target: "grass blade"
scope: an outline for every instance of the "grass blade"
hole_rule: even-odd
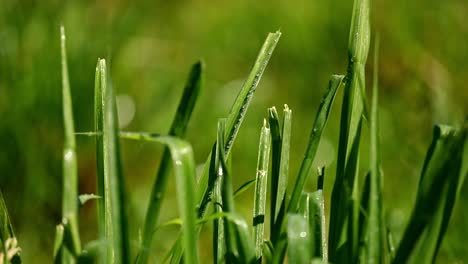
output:
[[[288,238],[288,263],[306,264],[310,263],[311,259],[311,255],[310,250],[311,247],[310,242],[310,233],[309,226],[307,222],[306,218],[299,214],[288,214],[288,232],[287,230]]]
[[[222,171],[219,170],[220,166],[219,159],[223,150],[223,146],[225,123],[225,119],[218,120],[217,139],[215,154],[216,157],[210,166],[214,168],[212,170],[210,167],[210,173],[215,174],[216,180],[214,190],[213,200],[214,204],[214,213],[223,213],[224,210],[223,205],[223,190],[224,182]],[[213,244],[214,260],[218,263],[223,263],[227,253],[227,249],[231,242],[226,239],[225,234],[226,230],[225,229],[226,224],[224,218],[214,220],[213,239]]]
[[[2,243],[3,253],[4,254],[0,254],[0,262],[9,263],[21,263],[21,258],[20,254],[21,250],[17,244],[17,240],[15,235],[13,229],[5,202],[3,196],[2,192],[0,190],[0,239]]]
[[[313,127],[305,154],[305,157],[302,162],[295,184],[288,207],[288,213],[295,213],[298,207],[301,194],[306,180],[310,173],[312,165],[324,127],[325,127],[331,109],[332,103],[334,99],[338,88],[343,80],[343,76],[339,75],[332,75],[328,88],[322,100],[315,118]]]
[[[261,77],[276,46],[282,33],[278,32],[269,34],[262,47],[258,55],[255,63],[230,110],[226,123],[225,137],[227,140],[224,149],[224,155],[228,158],[232,146],[235,141],[236,137],[257,87]],[[215,153],[210,153],[209,157],[208,157],[202,174],[197,184],[198,218],[202,218],[205,214],[207,206],[211,200],[215,181],[209,177],[209,165],[211,160],[211,156]],[[171,263],[176,263],[180,262],[183,250],[179,239],[176,243],[177,244],[174,248]]]
[[[140,247],[140,251],[136,262],[142,264],[148,262],[149,252],[151,246],[153,235],[152,231],[157,223],[166,188],[170,169],[171,157],[168,149],[166,148],[163,153],[159,168],[154,185],[153,185],[145,219],[145,223],[143,229],[143,236]],[[200,61],[193,65],[180,102],[170,130],[169,135],[183,138],[185,134],[190,118],[203,85],[204,65]]]
[[[393,263],[401,263],[405,262],[414,263],[421,263],[421,261],[426,261],[433,262],[436,255],[443,237],[446,231],[453,207],[456,199],[457,191],[461,183],[461,169],[464,145],[466,141],[468,130],[467,125],[462,129],[457,129],[448,126],[438,125],[434,127],[434,133],[433,140],[427,154],[419,184],[418,192],[414,209],[411,217],[397,250]]]
[[[348,54],[349,58],[348,68],[342,108],[336,178],[332,193],[330,221],[329,246],[330,261],[335,262],[345,261],[344,259],[339,259],[338,249],[342,248],[343,252],[342,256],[346,256],[346,261],[356,261],[348,259],[350,256],[356,259],[358,244],[358,207],[359,209],[357,177],[359,148],[362,119],[365,108],[365,67],[369,46],[370,31],[369,20],[369,10],[370,0],[355,0],[354,3],[349,40]]]
[[[163,136],[147,133],[137,133],[127,132],[119,134],[122,138],[134,140],[141,140],[161,143],[166,145],[170,152],[173,164],[174,172],[176,178],[178,203],[182,222],[182,242],[188,250],[185,253],[185,260],[189,263],[198,263],[197,228],[196,230],[197,221],[195,206],[195,192],[193,186],[195,186],[195,165],[192,148],[189,143],[181,139],[171,136]]]
[[[286,202],[286,189],[288,180],[289,164],[290,141],[291,135],[291,126],[292,112],[287,105],[284,106],[282,128],[280,132],[279,124],[279,120],[275,107],[269,109],[269,121],[271,129],[272,141],[272,172],[271,195],[271,203],[270,207],[271,211],[270,228],[270,233],[273,241],[277,241],[279,226],[282,222],[284,217]]]
[[[322,100],[315,118],[314,123],[307,148],[302,162],[298,174],[287,209],[287,212],[292,214],[297,213],[299,206],[300,199],[304,185],[308,176],[309,176],[313,161],[316,154],[322,133],[327,121],[335,95],[345,76],[337,75],[332,75],[329,84],[328,88]],[[285,237],[287,231],[286,218],[282,222],[277,229],[279,233],[277,241],[275,241],[275,253],[273,259],[274,263],[280,263],[283,259],[286,252],[287,240],[281,240],[281,237]]]
[[[253,233],[256,251],[256,259],[261,262],[262,255],[262,251],[264,240],[264,226],[266,207],[266,200],[268,176],[268,171],[270,151],[271,144],[270,137],[270,130],[267,126],[266,119],[264,122],[261,132],[259,144],[256,180],[254,203],[253,216]]]
[[[65,243],[66,248],[59,257],[62,263],[74,263],[74,259],[73,255],[79,254],[81,250],[81,245],[78,228],[78,182],[77,169],[76,146],[74,123],[71,94],[68,73],[66,47],[66,38],[64,28],[65,27],[61,26],[61,57],[62,79],[62,96],[64,131],[63,162],[62,167],[63,179],[62,202],[62,221],[69,236],[65,234],[65,238],[64,242],[69,241],[71,243]]]
[[[385,228],[383,224],[382,191],[383,182],[382,179],[380,163],[379,136],[379,128],[378,124],[379,120],[378,115],[378,57],[379,43],[376,39],[374,60],[373,93],[370,121],[370,186],[369,197],[368,224],[366,228],[367,256],[365,262],[370,264],[375,263],[383,263],[384,261],[383,256],[384,246]]]
[[[97,195],[102,198],[97,200],[97,208],[98,234],[100,240],[106,242],[106,233],[105,210],[105,201],[106,197],[104,195],[104,163],[103,165],[104,158],[103,153],[104,149],[103,138],[103,116],[101,76],[100,58],[98,60],[95,72],[94,103],[94,134],[96,146],[97,185]],[[103,246],[99,255],[99,261],[102,263],[107,263],[107,257],[106,250]]]
[[[99,60],[100,86],[102,103],[100,105],[102,108],[102,161],[104,192],[104,200],[105,238],[108,243],[105,260],[111,263],[129,263],[130,259],[129,252],[129,246],[125,201],[124,181],[120,159],[120,150],[117,112],[113,88],[107,80],[107,68],[105,59]]]

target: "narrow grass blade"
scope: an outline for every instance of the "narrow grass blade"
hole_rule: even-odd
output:
[[[442,238],[446,231],[453,207],[456,200],[457,191],[461,183],[461,169],[464,145],[466,141],[468,129],[466,125],[461,129],[457,129],[449,126],[437,125],[434,129],[434,134],[432,143],[427,154],[419,184],[416,202],[413,212],[397,250],[393,263],[418,263],[433,262],[440,246]]]
[[[253,180],[250,180],[241,185],[235,192],[234,190],[234,198],[236,198],[249,189],[256,184],[256,179],[251,179]]]
[[[378,124],[379,120],[378,115],[378,56],[379,44],[377,39],[375,46],[374,62],[373,91],[371,112],[370,121],[370,184],[369,199],[368,224],[366,228],[367,246],[367,257],[365,263],[384,263],[384,232],[385,228],[383,224],[382,199],[382,186],[383,182],[381,178],[380,156],[379,143],[379,128]]]
[[[17,264],[15,263],[21,263],[21,258],[20,254],[21,250],[17,244],[18,244],[16,236],[15,236],[8,212],[3,196],[2,192],[0,190],[0,239],[2,244],[3,252],[3,259],[0,259],[0,262]]]
[[[288,262],[298,264],[309,264],[311,260],[311,256],[310,247],[311,249],[310,240],[311,242],[309,226],[307,222],[306,218],[299,214],[288,214],[288,232],[287,230],[288,238]]]
[[[239,93],[235,101],[227,118],[225,134],[226,142],[224,149],[224,155],[228,158],[232,146],[235,141],[236,137],[257,87],[261,77],[278,42],[281,34],[278,30],[278,32],[269,34],[260,51],[253,67]],[[198,182],[197,186],[198,218],[202,218],[205,214],[207,206],[211,200],[214,186],[214,179],[210,179],[209,174],[209,165],[211,160],[211,156],[215,154],[211,152],[205,164],[204,170]],[[178,263],[180,262],[183,250],[179,238],[176,242],[177,246],[174,248],[171,263]]]
[[[152,231],[157,223],[167,184],[167,180],[169,175],[171,159],[169,151],[166,147],[163,153],[156,179],[152,189],[150,199],[146,213],[145,222],[143,229],[143,235],[137,260],[137,263],[142,264],[147,263],[151,246],[153,235]],[[204,65],[200,60],[192,66],[184,91],[171,127],[168,135],[184,138],[186,132],[187,126],[199,95],[203,85]]]
[[[224,144],[225,126],[226,119],[220,119],[218,123],[218,128],[216,148],[215,152],[217,156],[215,160],[216,170],[218,174],[218,180],[222,181],[221,193],[223,204],[223,211],[235,217],[233,218],[225,218],[223,222],[224,225],[226,253],[225,257],[227,262],[245,263],[249,263],[255,259],[255,252],[251,241],[251,237],[248,231],[248,225],[242,218],[236,215],[235,210],[234,199],[232,187],[232,183],[225,160],[224,150],[225,142]]]
[[[105,238],[109,245],[108,245],[104,259],[112,263],[129,263],[130,259],[129,250],[129,244],[125,200],[125,187],[120,158],[120,151],[117,112],[113,88],[107,78],[107,68],[105,59],[99,60],[100,86],[102,103],[100,104],[102,113],[102,150],[102,161],[97,161],[103,165],[104,201]]]
[[[315,118],[308,145],[297,177],[287,209],[287,212],[292,214],[297,213],[303,188],[307,178],[310,174],[310,172],[314,158],[315,157],[322,133],[327,121],[335,95],[345,76],[337,75],[332,75],[329,84],[328,88],[322,100]],[[275,253],[273,259],[273,263],[280,263],[283,259],[286,252],[287,240],[284,240],[287,231],[286,218],[277,226],[277,232],[279,232],[278,238],[275,242]]]
[[[100,59],[98,59],[95,72],[94,102],[94,134],[96,146],[97,185],[97,195],[101,197],[97,202],[97,211],[98,231],[99,239],[107,242],[106,237],[105,207],[104,184],[104,158],[103,153],[104,149],[103,140],[103,108],[101,80],[101,74]],[[99,256],[99,261],[102,263],[107,263],[105,248],[103,247]]]
[[[269,109],[269,121],[271,129],[272,141],[272,172],[271,195],[271,202],[270,209],[271,213],[270,226],[270,232],[273,242],[277,241],[278,231],[283,220],[286,208],[286,189],[288,181],[289,165],[290,140],[291,136],[291,126],[292,112],[287,105],[284,106],[282,128],[280,131],[279,119],[275,107]]]
[[[336,178],[332,193],[330,221],[329,246],[330,261],[335,262],[345,261],[338,258],[338,249],[342,248],[343,252],[342,257],[346,256],[346,261],[356,261],[359,240],[358,235],[358,210],[359,210],[357,177],[360,136],[363,115],[365,108],[365,68],[369,47],[370,30],[369,17],[369,10],[370,0],[355,0],[354,3],[349,39],[348,54],[349,58],[348,69],[342,107]],[[353,260],[349,257],[356,258]]]
[[[319,144],[322,133],[328,119],[332,104],[338,88],[342,82],[344,77],[340,75],[332,75],[328,88],[322,100],[317,113],[315,119],[308,145],[305,153],[305,157],[302,162],[295,184],[288,207],[288,213],[295,213],[298,208],[300,196],[307,178],[310,174],[311,167]]]
[[[63,161],[62,167],[63,179],[62,202],[62,221],[69,231],[71,243],[66,244],[68,250],[63,250],[61,255],[62,263],[73,263],[74,259],[70,252],[74,255],[80,254],[81,249],[81,245],[78,228],[78,182],[77,169],[76,146],[75,134],[71,94],[68,73],[66,49],[66,38],[64,28],[65,27],[61,26],[61,57],[62,79],[62,97],[64,132]]]
[[[223,204],[223,185],[224,187],[222,170],[219,170],[219,159],[221,156],[220,151],[223,151],[223,140],[225,131],[225,119],[218,120],[217,140],[215,154],[216,155],[214,161],[210,165],[210,173],[214,174],[216,178],[213,197],[214,207],[214,213],[221,213],[224,211]],[[227,251],[226,247],[230,242],[226,240],[225,235],[225,220],[221,218],[214,221],[213,238],[213,243],[214,261],[217,263],[224,263]]]
[[[266,200],[268,176],[269,159],[271,146],[270,135],[270,130],[267,126],[266,119],[264,122],[261,132],[259,143],[257,166],[256,183],[255,190],[253,214],[253,235],[254,237],[256,257],[257,261],[261,262],[264,239],[264,225],[266,209]]]
[[[280,37],[282,33],[278,32],[269,34],[260,51],[253,67],[241,89],[234,103],[226,120],[226,126],[225,135],[226,143],[224,149],[224,155],[228,158],[232,146],[235,141],[236,137],[259,82]],[[209,157],[204,170],[204,171],[198,183],[197,195],[199,199],[199,217],[203,216],[209,201],[212,193],[213,183],[209,182],[208,163],[210,159]]]

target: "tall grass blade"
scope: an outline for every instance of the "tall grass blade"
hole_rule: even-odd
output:
[[[443,238],[448,226],[449,221],[456,198],[458,188],[462,183],[461,169],[464,145],[466,141],[468,130],[466,123],[464,128],[458,129],[449,126],[441,125],[435,125],[433,139],[428,151],[420,179],[416,201],[412,214],[396,253],[393,263],[423,263],[429,261],[429,263],[434,261]]]
[[[224,185],[223,180],[222,167],[220,171],[220,161],[221,153],[219,153],[223,151],[223,144],[225,129],[225,118],[218,121],[217,137],[215,153],[215,157],[210,165],[210,173],[214,174],[216,178],[213,197],[214,207],[214,213],[221,213],[224,211],[223,204],[223,187]],[[230,246],[230,241],[227,241],[225,235],[225,224],[226,226],[225,219],[221,218],[214,221],[213,238],[213,244],[214,260],[217,263],[224,263],[227,252],[227,247]]]
[[[145,222],[143,229],[143,235],[137,260],[137,263],[143,264],[148,262],[149,253],[153,236],[154,233],[152,231],[157,223],[166,188],[167,184],[167,180],[169,175],[171,159],[170,152],[167,147],[163,153],[156,179],[152,189],[150,199],[146,213]],[[169,135],[183,138],[185,134],[190,118],[201,90],[203,85],[204,65],[200,60],[192,66],[185,88],[174,119],[169,132]]]
[[[0,238],[2,245],[3,257],[0,261],[3,261],[5,263],[12,263],[14,264],[21,263],[21,258],[20,254],[21,250],[18,245],[17,239],[14,233],[13,229],[5,202],[3,196],[3,194],[0,190]]]
[[[232,146],[235,141],[236,137],[259,82],[273,52],[278,42],[282,32],[278,32],[269,34],[262,47],[258,55],[255,63],[232,106],[226,122],[226,128],[225,133],[226,143],[224,147],[224,155],[228,158]],[[208,157],[202,174],[197,184],[198,218],[202,218],[205,214],[208,205],[211,200],[215,181],[215,179],[209,177],[209,165],[211,160],[211,156],[215,153],[210,153],[209,157]],[[176,243],[178,245],[174,247],[171,263],[178,263],[181,259],[183,249],[179,239]]]
[[[113,88],[107,78],[107,68],[105,59],[99,60],[100,86],[102,103],[100,105],[102,108],[102,165],[104,180],[104,208],[105,230],[105,236],[108,246],[105,254],[107,263],[129,263],[130,259],[128,233],[125,202],[124,180],[121,167],[119,137],[117,112]]]
[[[94,134],[96,146],[97,186],[97,195],[102,198],[97,200],[97,210],[98,232],[99,239],[107,244],[106,237],[105,207],[104,184],[104,158],[103,153],[104,149],[103,140],[103,102],[102,98],[101,75],[100,59],[98,59],[95,72],[94,102]],[[106,250],[103,246],[99,255],[99,259],[100,263],[107,263],[107,257]]]
[[[253,233],[255,245],[256,259],[261,262],[264,239],[264,225],[266,209],[266,201],[267,189],[268,173],[270,150],[271,146],[270,135],[270,130],[267,126],[266,119],[264,122],[261,132],[259,144],[256,180],[253,214]]]
[[[328,88],[322,100],[315,118],[313,127],[310,135],[309,142],[306,149],[303,161],[302,161],[287,209],[287,212],[293,214],[298,212],[300,199],[307,177],[309,176],[313,161],[315,157],[321,137],[323,131],[329,116],[334,98],[339,87],[343,81],[344,76],[340,75],[332,75],[329,84]],[[286,218],[280,223],[278,223],[277,229],[279,233],[275,242],[275,253],[273,257],[273,263],[280,263],[283,259],[286,252],[287,243],[286,236],[287,229]]]
[[[279,120],[275,107],[269,109],[269,121],[271,129],[272,145],[272,171],[271,194],[271,202],[270,209],[271,213],[270,220],[270,233],[273,241],[277,240],[279,227],[283,220],[286,208],[286,189],[288,181],[290,144],[292,112],[287,105],[284,106],[282,128],[280,131]]]
[[[383,222],[382,189],[383,185],[380,162],[379,133],[378,100],[378,57],[379,43],[377,38],[375,46],[374,61],[373,91],[370,121],[370,182],[369,205],[367,231],[365,235],[367,239],[367,256],[366,263],[384,263],[385,228]]]
[[[305,153],[305,157],[302,162],[292,193],[290,201],[288,205],[288,213],[294,213],[298,210],[299,201],[304,185],[312,167],[312,163],[315,157],[322,133],[328,119],[332,104],[336,94],[337,90],[342,82],[344,77],[340,75],[332,75],[329,84],[328,89],[323,97],[315,118],[314,124],[311,132],[309,142]]]
[[[311,260],[310,232],[308,223],[306,219],[303,215],[297,214],[288,214],[287,229],[288,243],[288,263],[303,264],[309,264]]]
[[[63,160],[62,168],[63,178],[62,203],[62,221],[65,227],[66,238],[71,242],[64,245],[68,248],[63,250],[61,256],[56,256],[61,258],[62,263],[74,263],[74,258],[71,254],[76,255],[80,253],[81,249],[78,227],[78,182],[77,169],[76,146],[74,123],[71,94],[68,73],[66,47],[66,39],[64,27],[61,25],[61,53],[62,87],[62,100],[63,111],[64,133]]]
[[[348,53],[349,61],[342,107],[336,178],[332,193],[330,221],[329,246],[330,261],[335,262],[345,261],[338,259],[338,249],[344,250],[342,256],[346,256],[348,261],[357,261],[348,259],[351,256],[356,259],[359,241],[358,236],[358,210],[359,206],[357,177],[359,148],[362,120],[365,108],[365,68],[369,47],[370,30],[369,17],[369,10],[370,0],[355,0],[354,3],[349,40]]]

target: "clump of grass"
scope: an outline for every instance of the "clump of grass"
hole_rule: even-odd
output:
[[[219,120],[216,138],[201,175],[196,182],[194,158],[190,143],[183,139],[194,108],[203,85],[204,63],[198,62],[193,65],[171,128],[167,135],[141,132],[119,132],[114,92],[105,59],[99,59],[96,67],[95,90],[95,131],[83,134],[95,137],[97,164],[97,194],[78,195],[76,149],[71,97],[67,66],[64,29],[61,30],[62,78],[64,131],[62,221],[57,227],[54,255],[55,263],[132,263],[148,264],[153,239],[158,238],[157,229],[169,225],[181,225],[180,236],[167,254],[171,263],[199,263],[198,236],[204,223],[213,221],[213,263],[282,263],[286,260],[291,263],[427,263],[434,261],[449,223],[450,217],[466,173],[462,171],[462,157],[468,131],[468,125],[458,128],[445,125],[435,125],[433,140],[428,150],[421,176],[416,202],[406,230],[396,250],[383,216],[385,208],[382,197],[383,183],[379,143],[378,89],[378,39],[375,46],[372,98],[370,105],[365,96],[365,69],[370,43],[370,0],[355,0],[353,10],[348,50],[348,70],[345,75],[332,75],[329,84],[315,117],[307,147],[292,189],[288,189],[290,159],[292,111],[286,104],[280,119],[275,107],[270,108],[260,130],[257,168],[255,178],[234,191],[230,166],[230,152],[261,77],[282,33],[270,33],[261,49],[252,69],[226,117]],[[131,252],[127,225],[125,180],[120,159],[120,139],[154,142],[165,146],[150,198],[143,227],[143,235],[136,252]],[[305,192],[303,186],[314,170],[312,165],[337,92],[342,87],[343,92],[337,167],[331,198],[330,215],[325,215],[324,183],[325,167],[317,169],[317,191]],[[20,263],[20,253],[3,198],[0,192],[0,239],[3,246],[0,263]],[[97,199],[98,239],[81,246],[78,226],[79,203]],[[171,168],[175,177],[180,218],[161,224],[158,220]],[[236,212],[235,196],[255,185],[255,192],[251,224]],[[361,132],[368,127],[370,134],[369,166],[367,175],[359,175],[359,169]],[[270,217],[269,238],[265,230],[265,220]],[[268,181],[271,200],[267,210]],[[327,237],[327,217],[330,223]]]

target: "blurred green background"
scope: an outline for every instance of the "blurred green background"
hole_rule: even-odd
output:
[[[59,36],[59,25],[64,24],[67,34],[68,59],[73,99],[76,131],[89,131],[93,129],[93,87],[95,66],[98,56],[110,59],[113,82],[119,96],[119,108],[125,130],[165,133],[169,127],[191,64],[202,57],[206,64],[206,82],[189,127],[188,140],[193,144],[197,163],[203,163],[215,137],[217,119],[226,115],[268,32],[280,29],[283,35],[260,84],[233,152],[235,187],[254,177],[259,133],[268,106],[276,105],[279,111],[286,102],[293,111],[293,126],[290,179],[295,178],[319,102],[332,73],[345,73],[347,62],[347,44],[352,4],[351,0],[306,1],[302,0],[222,1],[120,1],[0,0],[0,187],[4,194],[26,263],[51,263],[54,226],[60,222],[62,131]],[[468,112],[468,25],[466,21],[468,2],[464,0],[400,0],[390,1],[376,0],[372,8],[372,31],[380,33],[380,83],[382,159],[385,176],[385,190],[386,216],[397,239],[403,230],[415,197],[418,179],[426,150],[430,142],[433,124],[437,122],[458,124]],[[151,143],[123,142],[123,155],[129,200],[132,246],[135,251],[151,185],[154,178],[162,148]],[[439,263],[468,263],[468,212],[465,208],[468,203],[468,188],[465,184],[439,257]],[[341,97],[338,96],[315,164],[328,165],[326,191],[330,196],[333,180],[338,134]],[[92,139],[78,137],[80,193],[92,193],[95,189],[95,147]],[[82,208],[80,228],[85,242],[96,237],[95,207],[91,202]],[[156,234],[153,260],[158,259],[170,246],[178,228],[164,228]],[[171,181],[161,220],[168,220],[178,215]],[[247,218],[251,215],[252,191],[241,196],[239,208]],[[208,258],[211,251],[209,225],[202,234],[202,257]],[[367,140],[364,140],[362,151],[362,173],[367,169]],[[311,181],[307,186],[312,190],[316,185]]]

